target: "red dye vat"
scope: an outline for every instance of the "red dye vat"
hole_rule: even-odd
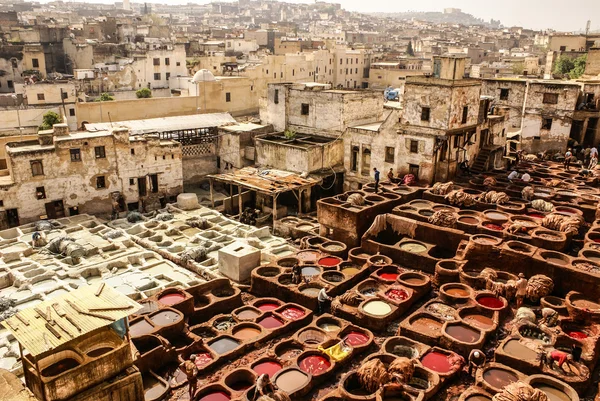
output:
[[[268,329],[272,329],[280,327],[284,324],[283,323],[282,321],[272,316],[268,316],[259,321],[258,324]]]
[[[599,243],[600,243],[600,239],[593,239],[594,242]]]
[[[286,307],[281,313],[281,315],[290,320],[297,320],[305,316],[305,312],[301,309],[293,307]]]
[[[580,340],[588,338],[588,336],[586,333],[579,331],[566,331],[566,334],[572,338]]]
[[[530,213],[525,214],[530,217],[536,218],[543,219],[545,216],[542,214],[532,212]]]
[[[214,392],[207,394],[198,400],[199,401],[227,401],[231,400],[230,396],[226,393],[222,391],[216,391],[218,392]]]
[[[492,296],[483,296],[478,298],[477,297],[477,302],[482,305],[486,307],[494,309],[498,309],[504,307],[504,303],[499,298]]]
[[[332,364],[327,359],[322,356],[318,355],[311,355],[299,361],[299,366],[301,370],[314,376],[320,375],[326,372]]]
[[[399,274],[400,273],[394,272],[381,272],[377,275],[382,278],[386,280],[395,281],[397,278]]]
[[[277,309],[280,305],[276,303],[270,302],[266,302],[258,305],[257,308],[262,311],[269,311]]]
[[[436,372],[443,373],[447,373],[452,370],[452,366],[449,361],[447,355],[436,351],[433,351],[426,354],[421,361],[422,365]]]
[[[344,339],[349,345],[354,346],[358,346],[363,345],[367,343],[369,339],[368,336],[361,332],[357,331],[350,331],[346,336]]]
[[[340,259],[333,257],[326,257],[319,259],[318,264],[323,265],[321,266],[326,266],[330,267],[331,266],[335,266],[340,263]]]
[[[408,294],[405,290],[399,289],[391,289],[386,292],[386,296],[392,300],[399,301],[400,301],[404,300],[408,298]]]
[[[194,362],[198,368],[202,368],[203,367],[212,361],[213,358],[212,358],[211,354],[207,353],[201,353],[196,355],[196,360],[195,358]]]
[[[161,304],[170,306],[178,303],[184,300],[185,298],[186,297],[182,294],[178,293],[170,293],[172,294],[167,294],[160,297],[158,300]]]
[[[271,378],[279,371],[282,369],[282,365],[280,363],[272,361],[267,361],[258,364],[253,367],[253,370],[259,375],[266,374]]]
[[[499,225],[492,223],[484,223],[483,226],[489,229],[497,231],[502,231],[503,229],[504,228],[500,225]]]

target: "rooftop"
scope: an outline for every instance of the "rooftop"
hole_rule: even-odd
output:
[[[224,183],[236,185],[270,195],[276,195],[280,193],[312,186],[318,183],[318,180],[302,177],[297,174],[285,171],[265,168],[261,169],[250,167],[247,167],[228,173],[209,175],[208,177]]]

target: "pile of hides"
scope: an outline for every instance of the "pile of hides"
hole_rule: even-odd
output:
[[[173,214],[166,212],[162,212],[164,213],[158,213],[154,218],[155,220],[162,221],[169,221],[173,219]]]
[[[188,261],[193,261],[198,263],[202,262],[207,259],[208,250],[204,246],[200,246],[194,248],[183,251],[180,256],[181,261],[184,265],[188,263]]]
[[[115,239],[120,237],[124,234],[119,230],[115,229],[109,231],[104,234],[104,237],[110,239]]]
[[[527,288],[526,290],[527,298],[533,301],[537,301],[541,298],[551,294],[553,289],[553,281],[548,277],[544,275],[539,274],[535,275],[528,279]]]
[[[342,296],[337,297],[332,301],[331,306],[332,311],[339,309],[341,309],[342,305],[347,305],[356,307],[365,299],[360,293],[355,290],[345,292]]]
[[[349,195],[347,199],[347,202],[354,206],[363,206],[365,203],[364,197],[360,194],[358,193],[354,193],[350,195]]]
[[[468,207],[474,205],[475,201],[474,197],[470,194],[463,192],[459,190],[454,190],[445,196],[447,202],[452,205]]]
[[[54,228],[51,222],[46,220],[42,220],[35,223],[35,231],[49,231],[53,229]]]
[[[579,232],[579,229],[582,223],[582,221],[579,217],[575,216],[567,216],[556,214],[548,214],[542,221],[542,226],[549,229],[575,235]]]
[[[499,205],[507,203],[510,199],[506,193],[502,192],[490,191],[486,191],[488,192],[484,192],[477,197],[479,201],[484,203],[497,204]]]
[[[546,180],[542,179],[541,181],[543,182],[546,187],[555,188],[565,188],[563,189],[569,188],[569,184],[565,183],[560,179],[554,179]]]
[[[408,186],[415,184],[416,180],[414,175],[412,174],[407,174],[403,177],[402,184]]]
[[[539,211],[547,212],[551,212],[554,208],[553,204],[542,199],[536,199],[531,202],[531,207]]]
[[[541,390],[535,389],[530,385],[520,381],[517,381],[504,387],[502,391],[493,396],[492,401],[548,401],[547,395]]]
[[[85,249],[81,245],[77,244],[73,238],[67,237],[56,237],[49,241],[49,242],[45,249],[54,254],[61,254],[65,256],[69,256],[75,258],[79,258],[85,256]]]
[[[480,277],[482,277],[487,280],[491,280],[493,281],[497,279],[497,273],[494,269],[490,268],[485,268],[479,273]]]
[[[530,308],[524,307],[520,307],[517,311],[515,317],[516,321],[522,323],[530,323],[535,325],[536,323],[536,316],[534,312]]]
[[[527,226],[520,223],[513,223],[507,227],[507,231],[511,234],[523,233],[527,232],[528,228]]]
[[[264,395],[258,398],[257,401],[291,401],[291,399],[288,394],[282,391],[278,390],[277,390],[268,395]]]
[[[530,201],[533,199],[534,195],[534,190],[532,186],[528,186],[524,188],[521,193],[523,199],[526,200]]]
[[[483,184],[485,186],[496,186],[497,184],[497,180],[493,177],[488,177],[484,179]]]
[[[16,313],[17,313],[17,311],[14,307],[16,302],[12,299],[4,297],[0,297],[0,321],[2,321],[9,318]]]
[[[136,211],[132,211],[127,214],[126,218],[129,223],[136,223],[140,221],[144,220],[142,214]]]
[[[524,160],[532,162],[538,160],[538,156],[534,154],[528,154],[524,156]]]
[[[209,225],[208,221],[204,218],[197,217],[193,217],[188,219],[187,220],[186,218],[185,223],[191,227],[201,229],[208,229]]]
[[[450,193],[453,190],[454,184],[452,181],[444,183],[440,182],[436,182],[431,189],[431,192],[436,195],[446,195]]]
[[[456,213],[446,210],[440,210],[435,212],[432,216],[429,217],[428,222],[431,224],[442,227],[452,228],[456,227],[456,223],[458,219],[458,215]]]
[[[378,359],[372,359],[359,367],[356,373],[358,377],[358,380],[362,388],[371,394],[376,392],[381,387],[390,381],[390,376],[384,364]]]
[[[415,369],[415,364],[414,360],[404,357],[398,357],[390,364],[388,370],[391,377],[394,381],[405,384],[409,383],[414,373]]]
[[[542,318],[540,322],[540,323],[544,323],[547,327],[552,327],[556,326],[558,322],[559,316],[558,312],[551,308],[550,308],[544,307],[546,308],[542,308]]]

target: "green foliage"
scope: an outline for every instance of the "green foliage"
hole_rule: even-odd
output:
[[[104,102],[107,101],[111,101],[115,100],[113,96],[112,96],[108,93],[102,93],[100,97],[96,101]]]
[[[520,62],[512,64],[512,73],[516,75],[520,75],[523,74],[524,68],[524,64],[523,62]]]
[[[57,124],[61,122],[61,119],[58,113],[51,111],[47,111],[43,116],[43,121],[41,125],[39,126],[39,130],[47,130],[52,128],[54,124]]]
[[[406,51],[409,56],[414,57],[415,54],[413,49],[412,42],[413,41],[409,41],[408,46],[407,44],[407,49]]]
[[[585,67],[587,59],[587,54],[573,59],[566,57],[561,57],[556,61],[553,72],[573,79],[579,78],[585,71]]]
[[[152,97],[152,93],[150,89],[148,88],[142,88],[136,91],[136,97],[139,98],[150,98]]]
[[[284,131],[284,135],[286,139],[291,140],[295,139],[296,135],[296,132],[293,130],[289,129]]]

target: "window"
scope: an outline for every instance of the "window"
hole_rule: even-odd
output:
[[[279,103],[279,90],[277,89],[275,89],[274,94],[274,103],[277,104]]]
[[[419,177],[419,165],[411,164],[409,164],[409,174],[413,174],[416,179],[420,178]]]
[[[170,59],[169,58],[165,58],[165,65],[168,65],[166,66],[170,65]]]
[[[560,46],[560,51],[566,51],[566,46]]]
[[[301,105],[301,115],[308,115],[309,113],[309,104],[303,103]]]
[[[157,81],[161,79],[161,74],[159,73],[154,73],[154,80]]]
[[[501,88],[500,91],[500,100],[508,100],[509,94],[509,89],[505,88]]]
[[[176,62],[176,66],[178,67],[182,64],[180,62]]]
[[[227,96],[225,96],[226,98],[226,102],[230,102],[231,100],[231,95],[228,91],[225,95]]]
[[[131,148],[130,151],[130,153],[131,155],[135,155],[135,149]]]
[[[105,151],[105,147],[103,146],[97,146],[94,148],[95,152],[95,156],[97,159],[100,158],[106,158]]]
[[[292,70],[292,75],[295,76],[295,69]]]
[[[129,185],[131,186],[135,185],[135,178],[130,178],[129,181]]]
[[[169,80],[171,73],[167,72],[165,75],[165,79],[168,80]]]
[[[543,103],[546,104],[557,104],[558,102],[558,94],[552,93],[544,93],[543,96]]]
[[[75,109],[71,109],[73,108],[69,109],[69,115],[71,116],[75,116]]]
[[[461,123],[463,124],[467,123],[468,117],[468,106],[464,106],[463,109],[462,114],[462,118]]]
[[[422,107],[421,114],[421,121],[429,121],[430,119],[430,108],[428,107]]]
[[[105,177],[103,176],[98,176],[96,179],[96,187],[97,189],[101,189],[106,187]]]
[[[76,148],[77,149],[70,149],[70,154],[72,163],[73,162],[77,162],[81,161],[81,154],[80,149]]]
[[[38,200],[45,199],[46,199],[45,188],[42,186],[36,188],[36,197]]]
[[[417,140],[411,140],[410,143],[410,153],[418,153],[418,150],[419,144]]]
[[[357,146],[353,146],[351,150],[351,165],[350,167],[351,171],[357,171],[359,149]]]
[[[63,91],[61,91],[61,98],[64,100],[68,99],[68,93]]]
[[[395,148],[393,147],[385,147],[385,162],[388,163],[394,163],[395,153]]]
[[[45,99],[45,95],[42,93],[38,93],[37,96],[37,100],[42,101],[46,100]]]
[[[542,118],[542,125],[541,129],[550,130],[552,126],[552,118]]]
[[[11,80],[7,80],[7,85],[9,88],[13,88],[14,86],[13,81]]]
[[[454,135],[454,145],[453,143],[454,148],[456,148],[460,147],[460,140],[461,136],[460,135],[456,135],[455,137]]]
[[[32,176],[37,176],[44,175],[42,162],[38,160],[30,161],[32,173]]]
[[[153,61],[153,65],[155,66],[159,66],[160,64],[160,59],[158,58],[154,58]]]
[[[159,189],[158,182],[158,175],[156,174],[152,174],[150,175],[151,191],[153,193],[158,193]]]
[[[4,207],[4,205],[3,200],[0,200],[0,207]]]
[[[36,58],[32,58],[32,67],[35,68],[39,68],[39,60]]]

